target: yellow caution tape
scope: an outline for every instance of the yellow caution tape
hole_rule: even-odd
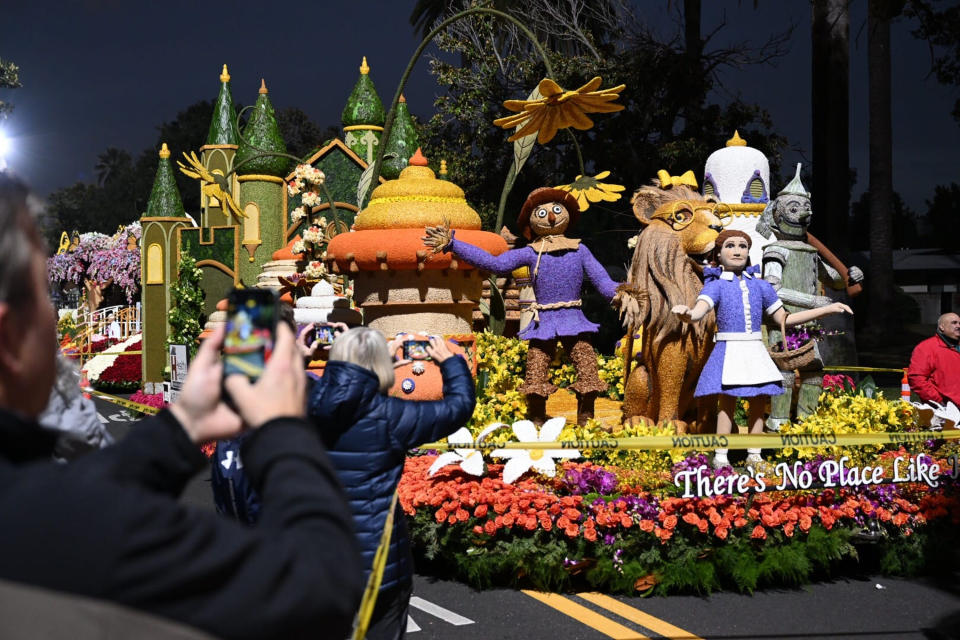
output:
[[[374,610],[388,555],[393,526],[394,514],[398,498],[398,491],[395,491],[393,497],[384,526],[379,545],[374,556],[371,573],[367,582],[359,609],[355,616],[353,633],[351,637],[354,640],[363,640],[366,636],[372,614]]]
[[[960,439],[960,430],[926,431],[902,433],[828,434],[793,433],[787,434],[734,434],[726,435],[710,434],[616,438],[602,438],[586,440],[572,440],[552,442],[512,442],[496,445],[489,443],[456,443],[436,442],[423,445],[419,449],[489,449],[550,450],[567,449],[590,450],[693,450],[722,448],[733,449],[761,448],[766,449],[778,449],[792,447],[852,446],[921,443],[928,440],[949,439]]]
[[[903,373],[906,368],[882,368],[872,367],[850,366],[826,366],[821,369],[824,371],[842,371],[865,372],[884,372]]]
[[[160,411],[158,408],[138,403],[113,395],[109,394],[90,388],[83,388],[82,391],[112,403],[144,414],[155,415]]]

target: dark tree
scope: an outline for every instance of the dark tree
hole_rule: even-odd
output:
[[[926,200],[927,210],[926,217],[931,236],[930,246],[951,250],[960,250],[960,236],[957,232],[957,217],[960,210],[960,185],[954,182],[949,185],[936,185],[933,200]]]
[[[887,335],[896,328],[896,316],[887,312],[892,308],[894,293],[892,250],[893,237],[892,210],[892,149],[890,27],[892,20],[902,11],[903,3],[889,0],[868,0],[868,10],[869,144],[869,198],[871,217],[869,234],[871,258],[867,282],[869,296],[868,333],[877,337]]]
[[[848,0],[814,0],[812,16],[812,96],[813,170],[812,193],[814,216],[812,229],[828,246],[841,255],[847,243],[846,221],[850,195],[849,138],[849,27]]]
[[[0,59],[0,89],[13,89],[22,87],[19,77],[19,67],[14,63]],[[7,118],[14,107],[11,103],[0,100],[0,120]]]
[[[928,42],[931,50],[931,66],[936,77],[942,84],[960,87],[960,6],[955,2],[946,2],[935,0],[911,0],[907,8],[907,13],[918,18],[919,26],[913,31],[914,35]],[[955,102],[952,115],[960,123],[960,98]]]

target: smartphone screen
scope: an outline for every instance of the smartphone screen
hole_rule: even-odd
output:
[[[327,324],[319,324],[316,326],[314,338],[320,345],[331,345],[334,339],[334,331],[332,326]]]
[[[231,292],[228,298],[228,315],[223,350],[224,377],[238,373],[245,375],[252,380],[256,380],[262,373],[266,362],[270,357],[274,344],[277,316],[277,298],[273,291],[264,289],[238,289]]]
[[[409,340],[403,343],[403,353],[404,359],[413,360],[429,360],[431,359],[425,348],[430,344],[428,340]]]

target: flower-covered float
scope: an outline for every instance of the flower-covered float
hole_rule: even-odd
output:
[[[767,449],[768,474],[761,484],[745,471],[709,468],[710,441],[695,449],[698,436],[677,436],[670,424],[625,426],[610,432],[593,420],[582,428],[558,416],[538,430],[523,419],[523,397],[516,391],[523,375],[522,341],[484,334],[478,336],[479,379],[484,382],[471,424],[450,438],[444,450],[426,447],[408,459],[399,491],[400,505],[407,516],[421,569],[455,577],[477,587],[522,586],[553,590],[583,587],[624,594],[690,592],[730,589],[748,591],[767,586],[797,585],[858,567],[890,574],[910,574],[935,568],[938,554],[951,545],[960,516],[954,480],[960,447],[955,440],[928,440],[910,403],[863,395],[846,377],[833,379],[816,412],[801,422],[785,425],[779,436],[760,436],[795,444]],[[676,449],[605,449],[605,445],[645,435],[679,438]],[[897,443],[850,446],[821,446],[836,436],[874,434]],[[863,467],[878,467],[882,485],[864,480]],[[509,442],[530,443],[530,449],[503,448]],[[559,449],[541,443],[561,441]],[[808,489],[797,489],[810,478]],[[935,463],[940,473],[929,475]]]

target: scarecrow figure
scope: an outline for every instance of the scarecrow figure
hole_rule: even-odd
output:
[[[575,195],[560,189],[544,187],[532,191],[523,206],[517,221],[518,227],[530,244],[497,256],[454,238],[454,232],[444,226],[426,227],[423,242],[435,251],[451,251],[459,258],[478,268],[503,275],[523,266],[530,268],[536,300],[528,308],[534,319],[518,335],[529,342],[525,381],[520,390],[526,397],[529,419],[540,426],[546,419],[546,398],[558,389],[549,379],[549,368],[554,356],[558,338],[572,359],[578,379],[571,387],[577,397],[577,423],[583,425],[594,416],[594,403],[597,395],[606,391],[607,386],[598,376],[597,360],[591,341],[600,326],[587,320],[581,310],[580,294],[585,276],[605,299],[619,303],[621,297],[627,296],[626,306],[635,305],[638,292],[626,285],[615,283],[581,240],[567,238],[563,233],[577,222],[580,210]]]

